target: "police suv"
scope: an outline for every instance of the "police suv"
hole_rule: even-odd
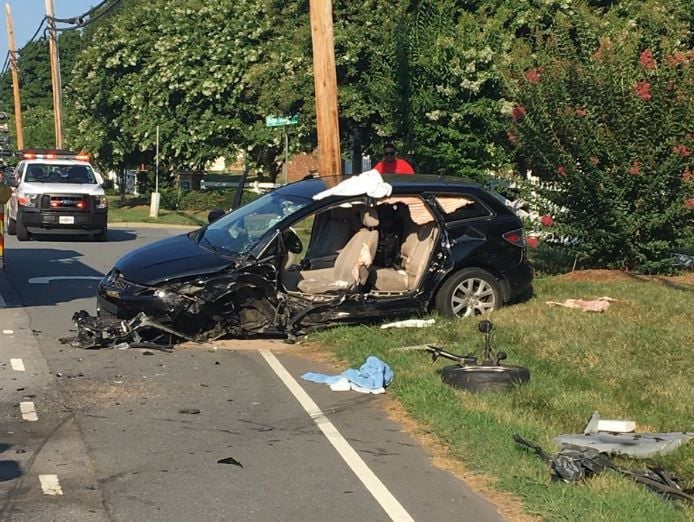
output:
[[[7,233],[11,235],[16,235],[19,241],[28,241],[33,233],[48,234],[55,232],[78,234],[90,234],[92,238],[98,241],[107,241],[107,219],[108,203],[104,190],[113,186],[112,181],[104,179],[90,164],[88,155],[77,154],[64,151],[28,150],[22,152],[22,157],[8,183],[14,190],[9,201]]]

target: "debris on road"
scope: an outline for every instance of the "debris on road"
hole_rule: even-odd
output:
[[[198,409],[194,408],[183,408],[185,409],[180,409],[179,412],[181,414],[199,414],[202,412]]]
[[[174,345],[183,341],[194,341],[194,339],[152,319],[142,312],[132,319],[125,321],[110,317],[104,318],[92,316],[84,310],[80,310],[73,315],[73,321],[77,327],[78,333],[76,337],[58,339],[61,343],[76,347],[87,349],[113,348],[115,349],[144,348],[168,351],[172,350]]]
[[[302,379],[312,382],[331,385],[330,386],[333,391],[347,391],[351,390],[363,393],[384,393],[386,388],[391,384],[394,374],[389,365],[378,358],[374,356],[369,356],[364,364],[358,369],[349,369],[339,375],[328,375],[311,372],[306,373],[302,375]]]
[[[243,466],[239,461],[232,457],[226,457],[228,458],[224,458],[217,461],[218,464],[232,464],[237,466],[243,468]]]
[[[551,301],[547,301],[546,304],[556,306],[558,306],[575,309],[579,309],[585,312],[595,312],[599,313],[606,312],[610,306],[610,302],[616,302],[619,300],[604,296],[593,300],[575,299],[567,299],[562,302]]]

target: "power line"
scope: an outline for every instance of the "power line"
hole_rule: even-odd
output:
[[[65,19],[61,19],[53,17],[46,16],[44,20],[60,23],[73,24],[72,27],[55,28],[56,31],[68,31],[82,28],[100,19],[114,9],[123,0],[103,0],[100,4],[79,16]],[[112,3],[106,7],[106,8],[100,11],[99,10],[110,2]],[[44,31],[45,36],[46,31]]]

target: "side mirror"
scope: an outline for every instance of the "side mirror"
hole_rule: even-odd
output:
[[[112,189],[114,187],[114,183],[113,180],[107,179],[102,183],[102,187],[106,190]]]

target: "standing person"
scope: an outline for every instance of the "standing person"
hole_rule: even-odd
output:
[[[397,153],[394,144],[388,143],[384,146],[383,151],[384,159],[375,165],[373,169],[377,170],[380,174],[404,174],[409,175],[414,174],[413,167],[406,161],[396,157]]]

